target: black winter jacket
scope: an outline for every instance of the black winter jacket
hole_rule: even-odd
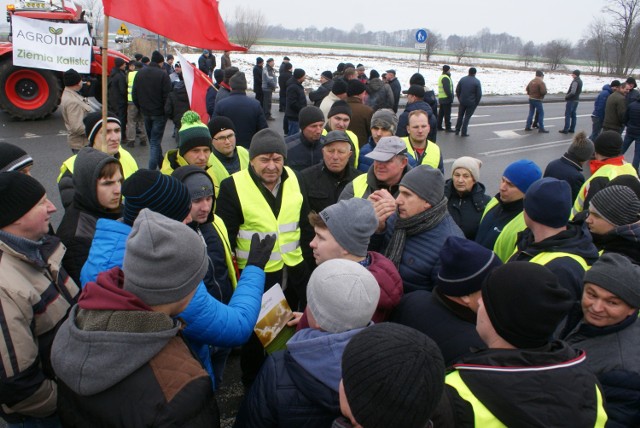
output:
[[[330,92],[333,86],[333,80],[328,80],[321,85],[314,91],[309,92],[309,98],[312,103],[313,101],[313,106],[319,107],[322,101]]]
[[[306,139],[302,131],[291,136],[286,139],[287,155],[286,164],[298,173],[305,169],[322,162],[322,148],[324,137],[321,137],[320,140],[313,142]]]
[[[285,115],[287,119],[297,122],[299,113],[301,109],[307,106],[307,99],[302,84],[293,77],[287,82],[286,89],[287,87],[286,96],[286,110]]]
[[[416,101],[416,102],[408,104],[403,112],[399,117],[396,135],[400,137],[408,136],[407,126],[409,113],[418,110],[422,110],[427,113],[429,122],[430,130],[427,139],[433,142],[437,142],[437,118],[434,114],[431,106],[424,101]]]
[[[126,75],[124,71],[114,66],[109,76],[108,87],[108,106],[111,111],[119,115],[126,114],[128,101],[127,100],[128,92]],[[123,128],[126,124],[122,124]]]
[[[177,129],[180,129],[181,125],[181,120],[184,113],[190,109],[190,105],[187,91],[183,82],[176,82],[173,89],[170,94],[165,105],[165,116],[173,122]]]
[[[213,117],[220,116],[226,116],[234,123],[236,136],[237,144],[248,149],[254,134],[263,129],[268,127],[264,113],[261,104],[256,100],[247,96],[244,91],[240,92],[232,91],[229,96],[221,100],[216,101]]]
[[[349,163],[341,175],[335,174],[325,167],[324,162],[321,162],[302,171],[299,175],[303,194],[305,194],[309,202],[310,209],[318,213],[325,208],[338,202],[338,199],[344,187],[362,172],[356,169]]]
[[[470,192],[462,196],[459,195],[452,183],[452,179],[448,179],[445,183],[445,195],[448,199],[448,210],[455,222],[461,229],[467,239],[474,240],[476,235],[482,214],[491,197],[485,193],[485,188],[484,184],[476,182]]]
[[[140,109],[144,116],[164,116],[164,108],[171,89],[171,84],[170,79],[166,72],[156,64],[151,63],[139,71],[135,77],[132,92],[132,98],[135,105]]]
[[[457,97],[460,104],[466,106],[477,106],[480,102],[482,95],[481,82],[474,76],[469,75],[464,77],[459,81],[455,91]]]
[[[628,105],[625,113],[624,122],[627,128],[627,134],[635,136],[640,136],[640,99],[632,102]]]

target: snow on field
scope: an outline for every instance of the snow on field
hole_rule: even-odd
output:
[[[350,51],[342,49],[327,49],[294,47],[288,48],[280,46],[255,46],[250,53],[231,53],[232,63],[246,74],[249,89],[253,84],[252,70],[257,56],[261,56],[265,61],[270,57],[274,57],[276,73],[284,55],[290,58],[294,68],[302,68],[306,71],[308,78],[303,85],[307,88],[314,89],[318,86],[321,73],[326,70],[335,71],[339,62],[350,62],[356,65],[360,63],[365,66],[367,76],[371,69],[376,69],[380,74],[389,69],[395,69],[404,90],[409,86],[409,79],[413,73],[418,72],[418,50],[415,54],[371,51]],[[481,81],[484,95],[511,95],[524,94],[527,83],[533,78],[536,67],[546,70],[542,64],[532,64],[530,71],[512,70],[507,67],[523,65],[515,61],[464,58],[464,61],[476,67],[477,71],[476,77]],[[437,81],[440,74],[442,64],[450,64],[454,86],[461,77],[467,75],[470,65],[462,65],[451,63],[456,58],[440,56],[432,56],[430,63],[425,63],[423,54],[419,72],[425,77],[426,83],[437,91]],[[570,70],[563,70],[555,72],[545,71],[545,81],[549,94],[565,93],[571,81]],[[611,77],[588,75],[584,69],[581,77],[584,83],[583,92],[599,92],[605,83],[610,83]],[[185,55],[190,61],[197,62],[198,54]],[[218,64],[221,53],[216,53]],[[498,68],[502,63],[508,68]],[[491,66],[482,64],[491,62]]]

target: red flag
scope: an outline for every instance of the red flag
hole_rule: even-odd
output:
[[[209,120],[209,118],[206,107],[206,93],[209,88],[212,87],[212,82],[209,77],[197,68],[192,65],[185,57],[178,52],[175,53],[180,62],[182,69],[182,74],[189,98],[191,110],[196,111],[201,117],[202,122],[206,124]]]
[[[179,43],[204,49],[221,50],[246,51],[246,48],[230,43],[228,37],[225,26],[219,13],[217,0],[103,0],[104,14],[108,16],[120,19],[159,34]]]

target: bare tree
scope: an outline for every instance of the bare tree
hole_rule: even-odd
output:
[[[533,42],[529,41],[524,45],[522,49],[522,53],[521,57],[525,67],[529,67],[530,63],[532,62],[535,55],[535,46]]]
[[[553,40],[545,45],[543,49],[543,54],[546,59],[551,70],[557,70],[558,68],[568,56],[571,51],[572,47],[571,43],[567,41],[563,40]]]
[[[235,18],[233,28],[233,32],[238,44],[247,48],[250,49],[265,32],[267,27],[266,19],[261,11],[257,9],[252,9],[239,6],[235,8]]]
[[[468,55],[471,50],[471,45],[468,38],[460,36],[454,35],[450,35],[447,40],[448,48],[453,51],[455,56],[457,59],[457,64],[461,63],[462,59]]]
[[[430,61],[430,57],[432,56],[436,49],[440,47],[442,39],[439,33],[431,31],[429,31],[428,36],[426,42],[426,47],[425,51],[426,61]]]
[[[640,18],[640,0],[608,0],[609,5],[602,10],[612,18],[608,25],[609,31],[609,36],[615,48],[616,57],[614,73],[620,75],[626,75],[637,63],[639,58],[640,42],[638,38],[638,21]]]
[[[587,37],[584,43],[584,46],[590,59],[594,61],[594,71],[597,73],[602,73],[605,66],[606,66],[608,57],[608,46],[609,40],[607,24],[603,18],[599,17],[594,19],[587,29]]]
[[[101,25],[104,21],[104,10],[102,0],[82,0],[81,4],[82,4],[86,19],[91,25],[94,31],[94,35],[97,37],[101,36]],[[106,29],[107,33],[110,30]]]

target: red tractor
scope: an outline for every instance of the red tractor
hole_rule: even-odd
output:
[[[13,65],[13,50],[11,42],[0,42],[0,108],[14,118],[24,120],[33,120],[45,118],[55,111],[59,104],[63,88],[62,79],[63,72],[37,68],[26,68]],[[60,4],[54,4],[52,0],[34,0],[30,1],[22,1],[17,5],[7,5],[7,18],[10,23],[13,15],[36,19],[59,22],[84,22],[84,13],[79,5],[68,5],[62,0]],[[102,55],[98,46],[94,44],[92,53],[91,76],[97,77],[99,82],[102,71]],[[108,49],[108,70],[113,69],[115,58],[120,57],[126,61],[130,60],[118,51]]]

